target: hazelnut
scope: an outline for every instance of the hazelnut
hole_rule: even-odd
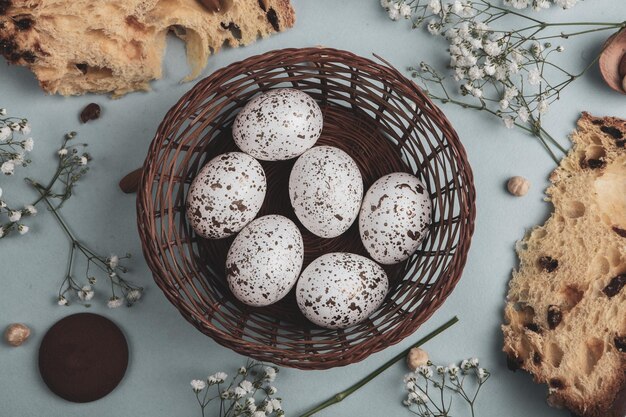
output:
[[[4,336],[7,343],[12,346],[19,346],[23,344],[27,340],[30,335],[30,330],[25,324],[15,323],[8,326],[5,331]]]
[[[427,352],[419,348],[415,348],[411,348],[407,356],[407,364],[410,369],[414,371],[420,366],[426,366],[429,360],[429,357]]]
[[[526,195],[530,187],[530,182],[523,177],[518,176],[514,176],[508,180],[507,184],[507,188],[510,193],[515,196],[522,196]]]

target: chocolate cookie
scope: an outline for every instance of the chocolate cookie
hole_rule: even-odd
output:
[[[99,315],[88,313],[80,313],[63,318],[51,327],[44,337],[39,350],[39,370],[46,385],[57,395],[69,401],[81,403],[94,401],[107,395],[117,386],[124,376],[128,362],[128,346],[124,335],[117,325],[108,319]]]

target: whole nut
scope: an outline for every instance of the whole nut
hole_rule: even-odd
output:
[[[429,357],[427,352],[419,348],[411,348],[407,356],[407,364],[410,369],[414,371],[417,370],[418,367],[427,365],[429,361]]]
[[[23,344],[27,340],[30,335],[31,331],[25,324],[15,323],[8,326],[5,331],[4,336],[7,343],[12,346],[19,346]]]
[[[529,190],[530,186],[530,182],[523,177],[519,176],[514,176],[508,180],[507,184],[507,188],[510,193],[515,196],[522,196],[526,195]]]

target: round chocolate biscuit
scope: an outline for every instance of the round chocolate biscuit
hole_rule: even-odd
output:
[[[39,352],[39,370],[44,381],[52,392],[69,401],[83,403],[97,400],[109,394],[121,381],[127,369],[129,351],[126,338],[117,325],[110,320],[100,315],[88,313],[79,313],[63,318],[51,327],[43,338]]]

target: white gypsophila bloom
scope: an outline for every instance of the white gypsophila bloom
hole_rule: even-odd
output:
[[[276,387],[272,386],[271,385],[268,389],[268,394],[271,395],[275,395],[277,392],[278,391]]]
[[[537,68],[533,68],[528,71],[528,81],[530,85],[536,86],[540,84],[541,80],[541,76],[540,72]]]
[[[87,157],[83,156],[82,155],[79,159],[78,157],[79,164],[83,166],[87,165],[88,161]]]
[[[577,1],[578,0],[554,0],[554,1],[556,5],[561,7],[564,9],[568,9],[576,5]]]
[[[549,106],[548,102],[545,100],[540,100],[537,106],[537,109],[540,114],[544,114],[547,113]]]
[[[562,52],[566,49],[562,46],[560,45],[556,47],[556,51],[558,52]]]
[[[24,235],[24,234],[28,233],[29,229],[29,227],[23,224],[18,224],[17,228],[18,232],[20,235]]]
[[[192,380],[190,383],[191,386],[194,392],[199,392],[205,389],[206,387],[206,385],[205,381],[201,380]]]
[[[34,216],[38,213],[38,212],[34,205],[27,205],[24,207],[24,211],[29,214],[27,215]]]
[[[504,92],[504,96],[503,98],[510,101],[512,99],[518,96],[519,94],[519,90],[514,86],[510,86],[512,87],[506,87]]]
[[[276,377],[276,371],[274,368],[270,367],[265,367],[264,372],[265,370],[265,380],[269,381],[270,382],[274,381]]]
[[[508,71],[506,67],[502,65],[497,65],[495,69],[495,72],[493,76],[496,80],[501,81],[505,80],[508,74]]]
[[[251,392],[253,388],[253,384],[249,381],[247,380],[243,380],[239,385],[239,387],[243,389],[247,393]]]
[[[12,222],[16,222],[20,220],[22,216],[22,213],[19,211],[10,211],[8,214],[9,220]]]
[[[529,3],[529,1],[527,0],[509,0],[509,4],[514,8],[517,9],[524,9],[528,7]]]
[[[473,90],[471,92],[474,97],[478,98],[482,98],[483,94],[483,93],[482,89],[478,88],[473,88]]]
[[[0,127],[0,142],[3,142],[10,138],[11,134],[11,129],[7,126],[4,126]]]
[[[34,140],[31,138],[27,138],[22,144],[23,149],[27,152],[31,152],[33,150],[34,146]]]
[[[266,413],[264,411],[258,410],[260,411],[255,411],[252,415],[252,417],[266,417]]]
[[[108,300],[107,304],[108,308],[113,309],[121,307],[123,305],[123,301],[121,298],[117,297],[112,297]]]
[[[550,8],[550,2],[547,0],[533,0],[532,6],[534,11],[541,11],[542,9],[546,9]]]
[[[226,373],[222,372],[218,372],[213,375],[217,383],[222,383],[226,380],[228,376]]]
[[[520,107],[518,111],[518,115],[519,119],[523,122],[527,122],[529,119],[530,114],[526,108],[527,107]]]
[[[416,373],[414,372],[410,372],[412,373],[405,374],[405,375],[403,378],[403,382],[406,384],[411,381],[416,381]]]
[[[243,366],[239,368],[238,371],[239,374],[243,375],[247,374],[247,369]]]
[[[3,226],[0,226],[0,238],[4,237],[5,234],[5,230]]]
[[[11,159],[14,163],[19,165],[24,163],[25,154],[22,152],[17,152],[11,156]]]
[[[491,56],[495,56],[499,55],[502,51],[502,49],[498,42],[488,40],[484,42],[483,49],[487,55]]]
[[[274,398],[269,401],[269,403],[275,412],[282,409],[282,405],[281,400]]]
[[[127,301],[131,303],[133,303],[137,301],[141,298],[142,294],[140,290],[132,289],[134,290],[130,290],[126,295]]]
[[[471,367],[469,360],[465,359],[461,362],[460,367],[463,370],[469,370]]]
[[[390,6],[391,2],[390,0],[381,0],[380,3],[382,7],[386,9]]]
[[[477,80],[482,80],[484,75],[482,70],[478,67],[474,66],[469,69],[468,74],[469,78],[474,81]]]
[[[458,15],[462,15],[461,14],[463,10],[463,6],[459,0],[457,0],[452,4],[451,11],[453,13]]]
[[[20,132],[24,135],[26,135],[30,133],[31,131],[30,125],[28,123],[24,123],[24,124],[20,126]]]
[[[483,69],[483,72],[488,76],[492,76],[495,74],[496,70],[496,69],[495,65],[488,63],[490,64],[485,64],[482,69]]]
[[[439,14],[441,11],[441,0],[430,0],[428,4],[428,9],[430,9],[431,10],[433,14]]]
[[[430,366],[422,365],[418,367],[416,372],[421,375],[425,377],[425,378],[429,378],[433,376],[433,371],[431,367]]]
[[[411,7],[407,4],[403,3],[400,7],[399,11],[401,16],[406,19],[410,18],[412,13]]]
[[[390,4],[388,8],[388,15],[391,20],[395,21],[399,19],[401,17],[400,12],[400,5],[396,3],[392,4]]]
[[[405,385],[405,386],[408,391],[415,391],[417,387],[416,383],[413,381],[408,381]]]
[[[455,364],[451,364],[447,367],[449,375],[454,376],[456,376],[457,375],[459,371],[459,367]]]
[[[431,19],[427,25],[427,29],[430,34],[433,35],[438,35],[440,32],[441,26],[435,19]]]
[[[77,290],[77,295],[80,300],[84,301],[88,301],[92,299],[94,295],[94,291],[90,285],[84,285],[78,292]]]
[[[247,392],[244,389],[240,387],[236,387],[233,391],[235,397],[237,398],[241,398],[245,396]]]
[[[509,73],[514,74],[515,74],[519,72],[519,67],[518,63],[514,62],[510,62],[508,65],[507,69]]]
[[[60,306],[64,306],[68,305],[68,303],[67,299],[63,296],[59,296],[57,300],[57,304]]]
[[[0,116],[3,116],[7,114],[7,112],[6,108],[0,108]]]
[[[58,152],[57,152],[60,157],[63,157],[67,155],[68,151],[66,148],[61,148],[63,149],[58,150]]]
[[[464,68],[458,67],[455,69],[455,73],[454,78],[456,81],[460,81],[464,79],[465,77],[466,70]]]
[[[479,365],[479,359],[475,357],[473,357],[469,359],[470,364],[474,367],[478,367]]]
[[[544,49],[543,45],[539,42],[537,41],[533,41],[535,42],[532,42],[529,48],[531,52],[536,58],[541,56],[541,52],[542,53]]]
[[[487,371],[483,368],[479,368],[478,371],[477,375],[480,380],[484,380],[487,376]]]
[[[108,266],[112,269],[114,269],[118,266],[119,262],[119,258],[117,255],[113,254],[107,259]]]
[[[521,64],[524,60],[524,56],[519,50],[515,49],[513,49],[510,54],[510,59],[514,62],[518,64]]]
[[[0,172],[1,172],[6,175],[11,175],[14,173],[15,167],[15,163],[12,161],[5,161],[0,167]]]
[[[503,99],[499,101],[499,107],[502,111],[506,110],[509,106],[510,105],[509,100],[505,99]]]
[[[510,129],[514,127],[514,123],[515,123],[514,119],[510,116],[505,116],[503,117],[502,118],[504,123],[506,127],[506,128]]]
[[[11,122],[6,125],[13,131],[15,131],[19,130],[20,127],[19,124],[15,123],[16,122]]]

